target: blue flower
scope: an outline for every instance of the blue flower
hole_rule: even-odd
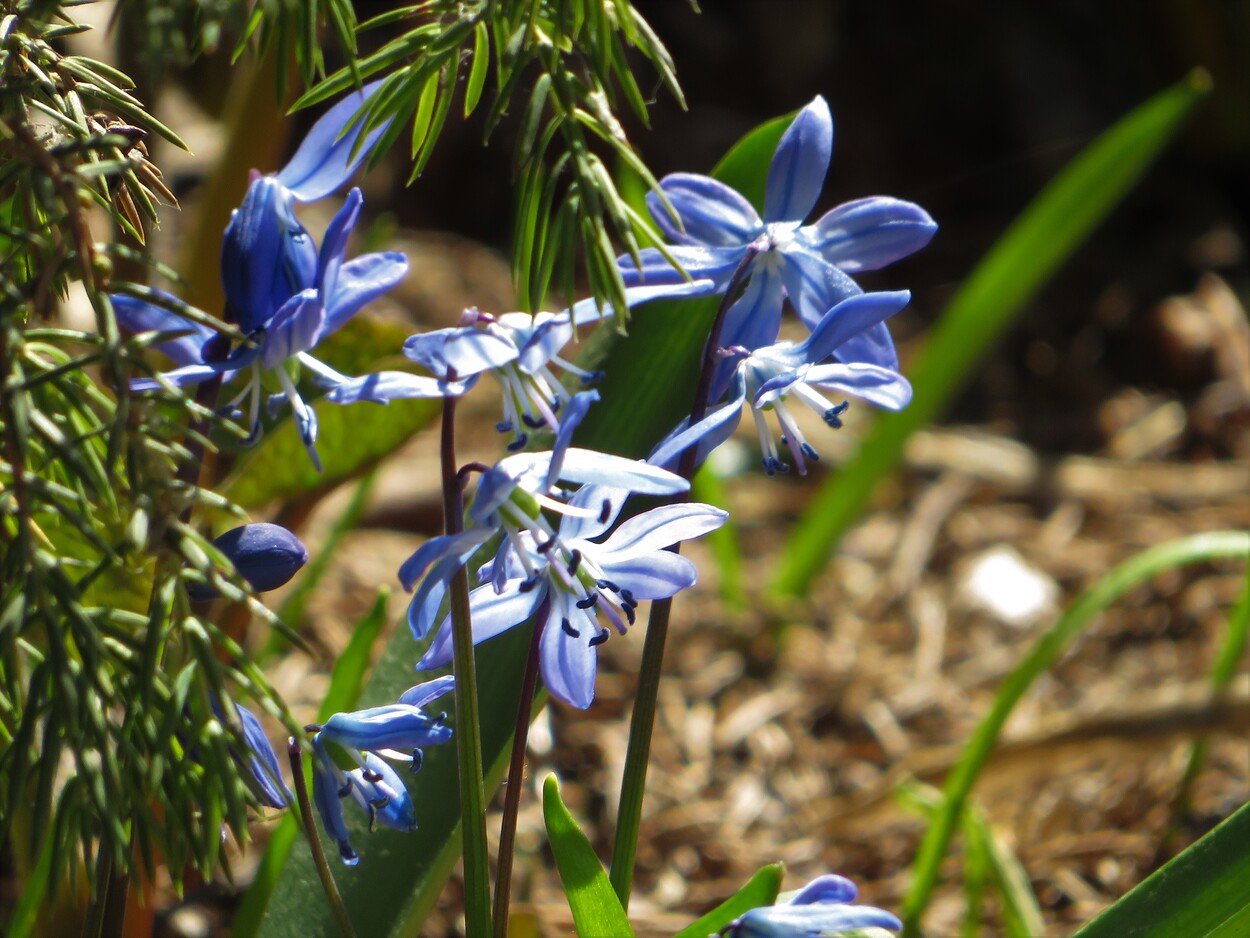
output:
[[[401,566],[398,576],[409,592],[421,581],[409,607],[408,618],[415,637],[423,640],[436,622],[451,577],[481,546],[502,533],[501,551],[516,545],[521,531],[544,531],[543,508],[559,513],[595,514],[609,510],[605,506],[570,508],[558,483],[563,482],[652,495],[669,495],[687,491],[690,483],[675,474],[649,463],[570,446],[573,434],[591,404],[599,398],[595,390],[572,395],[552,450],[514,454],[501,460],[480,477],[468,514],[474,524],[461,533],[432,538]]]
[[[722,345],[754,349],[776,341],[784,297],[788,299],[806,325],[813,329],[829,309],[861,290],[850,274],[876,270],[925,246],[937,228],[926,211],[909,202],[887,197],[864,198],[835,207],[810,226],[802,223],[818,200],[832,153],[833,121],[826,101],[818,96],[798,114],[781,138],[769,169],[763,220],[743,195],[706,175],[672,174],[661,180],[661,188],[681,224],[672,217],[657,193],[647,194],[650,211],[670,246],[666,249],[691,278],[710,278],[715,286],[708,293],[723,293],[748,252],[754,252],[746,288],[727,313],[722,333]],[[626,285],[678,283],[685,278],[657,248],[641,251],[640,266],[627,256],[618,260]],[[893,342],[882,324],[849,341],[839,353],[841,360],[867,362],[896,370],[898,364]]]
[[[503,391],[503,418],[496,429],[514,435],[508,450],[521,451],[529,442],[528,432],[545,426],[555,432],[560,425],[559,412],[572,398],[553,369],[576,376],[584,387],[593,383],[601,374],[580,368],[559,355],[578,327],[613,315],[613,309],[590,298],[560,312],[487,314],[474,308],[465,310],[460,326],[414,335],[405,342],[404,354],[430,372],[430,376],[387,371],[361,377],[336,387],[328,396],[339,404],[367,400],[382,404],[398,398],[458,395],[473,387],[483,373],[490,372],[498,379]],[[710,281],[682,282],[673,284],[629,288],[624,293],[630,307],[653,299],[702,292],[710,286]]]
[[[289,530],[279,525],[261,522],[238,526],[215,538],[212,544],[231,561],[241,577],[257,592],[265,592],[276,589],[288,582],[308,561],[308,553],[304,544]],[[194,582],[188,585],[188,594],[192,600],[210,600],[217,597],[218,591],[210,585]]]
[[[500,553],[478,573],[487,583],[470,592],[470,606],[474,643],[485,641],[545,610],[539,653],[543,682],[554,698],[584,710],[593,702],[598,646],[608,639],[613,630],[623,635],[634,622],[639,601],[668,598],[697,582],[697,569],[690,560],[664,548],[713,531],[724,523],[728,513],[709,505],[686,503],[659,507],[627,519],[603,539],[617,517],[627,492],[585,485],[566,505],[557,531],[552,529],[541,515],[512,517],[521,530],[511,530]],[[452,659],[452,625],[446,617],[417,669],[425,670],[446,666]]]
[[[648,461],[671,466],[685,449],[698,445],[700,461],[737,428],[744,403],[748,403],[759,434],[765,472],[789,471],[767,422],[767,414],[774,413],[782,430],[782,442],[787,446],[799,474],[805,474],[807,461],[820,459],[816,450],[805,438],[789,409],[788,399],[793,398],[815,410],[831,428],[839,428],[848,403],[834,405],[822,392],[833,391],[848,393],[885,408],[898,411],[909,403],[913,392],[908,381],[892,369],[869,363],[829,361],[852,339],[876,327],[908,303],[909,292],[854,294],[831,309],[802,343],[783,342],[751,350],[741,347],[725,350],[733,368],[731,375],[732,390],[727,400],[691,428],[685,420],[655,449]]]
[[[265,377],[270,376],[283,390],[268,403],[290,401],[304,442],[318,470],[316,415],[298,393],[290,369],[295,363],[309,370],[322,387],[334,387],[350,381],[308,353],[364,306],[397,284],[408,271],[407,259],[398,252],[375,253],[345,260],[346,243],[359,215],[363,197],[354,188],[326,230],[320,252],[294,213],[293,203],[323,197],[344,183],[365,153],[349,156],[358,133],[335,139],[363,100],[358,94],[339,103],[318,121],[288,165],[276,175],[254,178],[242,207],[234,212],[223,243],[222,276],[226,297],[225,320],[237,325],[247,340],[232,350],[219,334],[172,311],[182,304],[174,297],[154,290],[161,305],[119,295],[112,298],[119,322],[132,332],[155,330],[180,334],[158,345],[179,367],[156,378],[132,381],[135,391],[151,390],[166,382],[183,387],[246,371],[249,379],[227,409],[247,400],[251,441],[259,436]]]
[[[752,909],[731,923],[720,934],[726,938],[816,938],[864,929],[901,930],[902,924],[892,913],[873,907],[852,904],[859,893],[851,880],[832,874],[828,874],[815,879],[784,903]]]
[[[253,712],[236,702],[234,706],[243,730],[243,739],[246,749],[244,753],[232,752],[234,759],[247,770],[247,779],[258,800],[267,806],[277,808],[287,807],[293,801],[291,793],[283,780],[277,756],[260,722]],[[210,698],[210,704],[215,715],[220,719],[225,717],[219,699],[214,693]]]
[[[341,799],[351,796],[369,815],[371,831],[377,821],[390,828],[408,832],[416,828],[414,805],[405,783],[385,759],[409,762],[413,772],[421,768],[423,747],[449,742],[453,732],[445,725],[446,713],[429,716],[422,707],[454,689],[454,677],[444,676],[411,688],[394,704],[332,715],[323,726],[311,725],[313,753],[313,798],[327,832],[336,840],[343,863],[355,866],[360,858],[350,843],[349,832],[342,812]],[[358,767],[347,770],[340,768],[329,750],[331,742],[347,751]]]

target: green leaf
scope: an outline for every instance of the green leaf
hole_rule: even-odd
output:
[[[674,938],[704,938],[718,933],[731,922],[751,909],[775,904],[784,873],[784,864],[777,863],[762,867],[737,893],[678,933]]]
[[[573,916],[578,938],[593,938],[597,936],[633,936],[634,932],[601,864],[590,843],[560,798],[558,782],[553,773],[545,779],[543,791],[543,811],[548,838]]]
[[[1225,531],[1201,534],[1170,541],[1140,553],[1114,568],[1100,582],[1076,599],[1053,626],[1043,634],[1017,666],[1002,681],[989,711],[972,735],[943,788],[943,800],[933,824],[927,830],[913,866],[913,878],[902,912],[907,934],[917,934],[920,920],[939,875],[939,868],[951,838],[958,825],[971,789],[993,750],[1003,726],[1021,698],[1036,679],[1054,665],[1071,641],[1101,612],[1135,586],[1164,571],[1219,558],[1246,558],[1250,551],[1250,533]]]
[[[1250,814],[1250,802],[1144,881],[1079,931],[1074,938],[1128,938],[1147,935],[1151,938],[1240,938],[1250,932]]]
[[[479,102],[484,85],[490,60],[490,47],[488,30],[485,22],[478,22],[474,32],[474,48],[470,73],[466,85],[464,104],[464,117],[470,116]]]
[[[949,303],[908,374],[916,395],[903,412],[879,414],[852,460],[828,478],[791,534],[769,589],[774,596],[799,596],[823,569],[842,534],[870,502],[874,488],[898,466],[908,436],[937,417],[974,373],[976,364],[1035,293],[1117,205],[1179,129],[1184,118],[1210,90],[1210,77],[1200,69],[1128,114],[1076,157],[1037,197],[992,248]]]

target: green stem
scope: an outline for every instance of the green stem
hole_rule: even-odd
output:
[[[309,843],[315,866],[335,918],[346,938],[356,938],[353,926],[324,852],[316,829],[302,761],[302,747],[293,737],[289,741],[288,754],[303,828]]]
[[[467,570],[462,565],[449,585],[453,638],[457,756],[459,772],[465,899],[466,933],[470,938],[483,938],[490,934],[492,924],[481,746],[481,734],[469,600]],[[441,461],[444,503],[444,530],[448,536],[463,530],[463,505],[461,484],[455,460],[455,438],[454,423],[456,398],[444,398],[441,443]]]
[[[623,908],[628,911],[655,713],[672,602],[672,598],[654,601],[651,606],[631,721],[619,803],[610,875],[610,882]],[[705,417],[713,377],[718,363],[719,339],[725,317],[759,249],[753,245],[746,251],[727,288],[706,341],[699,378],[695,392],[688,425],[693,426]],[[680,475],[688,481],[693,478],[697,465],[698,444],[691,446],[682,453],[678,469]],[[675,500],[686,498],[685,494],[676,496]]]
[[[519,699],[501,825],[494,908],[494,938],[507,938],[509,917],[510,890],[519,802],[524,780],[525,755],[539,668],[539,648],[547,608],[545,602],[534,617],[534,627]]]

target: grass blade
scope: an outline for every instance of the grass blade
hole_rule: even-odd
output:
[[[737,893],[678,933],[674,938],[705,938],[718,933],[732,921],[751,909],[775,904],[785,870],[783,864],[775,863],[761,868]]]

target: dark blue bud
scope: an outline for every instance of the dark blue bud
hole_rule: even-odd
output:
[[[290,531],[279,525],[263,522],[239,526],[216,538],[213,543],[234,565],[241,577],[257,592],[266,592],[277,588],[289,581],[308,560],[308,552],[303,543]],[[203,584],[190,584],[187,591],[193,600],[206,600],[217,597],[217,591]]]

